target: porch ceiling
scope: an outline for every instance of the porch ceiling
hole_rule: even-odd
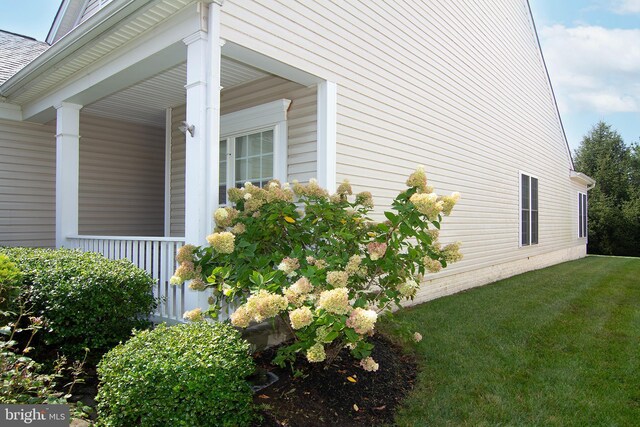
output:
[[[166,108],[174,107],[185,103],[186,99],[186,62],[175,67],[151,77],[101,99],[84,107],[83,112],[93,115],[127,121],[158,126],[164,126]],[[221,66],[221,87],[229,88],[253,81],[268,76],[266,72],[226,57],[222,57]]]

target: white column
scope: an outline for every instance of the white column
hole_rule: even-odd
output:
[[[219,22],[220,4],[210,3],[208,13],[208,31],[199,31],[183,40],[187,46],[186,123],[194,127],[193,135],[186,131],[185,198],[185,242],[200,245],[207,245],[206,238],[214,229],[213,214],[218,204],[219,180],[219,126],[220,104],[220,60],[221,50],[219,34]],[[185,296],[185,309],[189,310],[198,307],[205,309],[208,305],[206,293],[188,290]]]
[[[335,82],[325,81],[317,84],[317,177],[319,184],[325,188],[331,193],[336,192],[336,145],[337,123],[337,86]]]
[[[56,132],[56,247],[71,247],[67,237],[78,234],[79,182],[79,113],[82,106],[64,102],[55,107],[57,111]]]
[[[185,242],[198,245],[206,243],[206,237],[211,231],[209,224],[207,211],[208,199],[206,179],[207,175],[206,108],[206,92],[207,36],[205,32],[199,32],[184,40],[187,45],[186,119],[188,126],[193,126],[193,135],[185,131],[186,142],[185,177]]]
[[[171,157],[171,152],[172,142],[171,138],[172,132],[172,108],[167,108],[165,111],[165,150],[164,189],[164,236],[168,238],[171,234]]]

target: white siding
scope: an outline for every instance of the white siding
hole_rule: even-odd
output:
[[[486,0],[382,2],[343,1],[339,2],[303,2],[264,0],[248,3],[238,0],[227,0],[222,8],[222,37],[338,84],[338,126],[337,165],[338,181],[348,177],[357,191],[371,190],[382,210],[403,187],[407,175],[419,164],[425,164],[431,183],[440,192],[461,191],[463,198],[444,225],[443,242],[462,240],[465,259],[439,275],[445,277],[508,263],[525,268],[530,264],[516,262],[543,254],[584,253],[584,243],[575,236],[576,191],[569,179],[570,160],[525,0]],[[518,248],[519,215],[518,211],[519,169],[539,177],[540,244]]]
[[[80,126],[81,137],[80,150],[79,228],[80,234],[107,235],[159,236],[163,234],[164,172],[164,130],[159,128],[81,115]],[[54,247],[55,243],[55,122],[46,125],[0,120],[0,245]]]
[[[80,123],[80,136],[79,234],[91,235],[163,236],[164,230],[164,128],[141,125],[81,114]]]
[[[38,246],[51,247],[55,245],[55,124],[40,125],[29,123],[0,120],[0,246]]]
[[[89,0],[86,2],[86,6],[78,22],[81,23],[85,21],[100,10],[104,6],[112,0]]]

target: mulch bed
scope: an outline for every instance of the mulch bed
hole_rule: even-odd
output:
[[[295,367],[305,372],[303,377],[294,377],[291,368],[282,369],[269,364],[275,355],[275,349],[270,349],[256,355],[256,366],[269,370],[279,377],[277,382],[255,393],[254,401],[261,409],[262,421],[254,426],[259,427],[286,426],[312,427],[317,426],[372,426],[392,423],[396,407],[412,388],[416,377],[416,362],[412,357],[402,353],[401,349],[380,335],[376,335],[370,340],[375,346],[372,356],[380,366],[377,372],[365,372],[345,349],[326,370],[324,364],[313,365],[311,369],[306,362],[300,361]]]
[[[404,354],[400,348],[379,334],[369,340],[375,345],[372,356],[380,366],[377,372],[365,372],[346,350],[340,353],[333,363],[325,369],[324,363],[311,365],[300,359],[294,367],[303,372],[303,376],[295,378],[290,368],[282,369],[270,364],[278,348],[272,348],[256,354],[256,366],[274,374],[279,378],[274,384],[255,392],[254,401],[259,409],[262,420],[256,423],[253,427],[273,427],[277,426],[298,427],[333,426],[374,426],[392,423],[397,405],[413,387],[417,371],[415,359],[411,356]],[[80,401],[94,408],[97,389],[97,375],[94,367],[89,365],[83,383],[76,384],[71,402]],[[94,412],[89,418],[95,420]]]

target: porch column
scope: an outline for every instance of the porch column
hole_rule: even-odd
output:
[[[185,134],[186,138],[185,183],[185,241],[190,244],[207,245],[206,237],[214,231],[213,213],[217,207],[219,187],[218,179],[219,157],[220,57],[221,53],[219,23],[220,5],[214,2],[208,5],[208,28],[206,32],[201,30],[183,40],[187,47],[186,115],[187,126],[193,126],[193,136],[188,130]],[[185,309],[189,310],[198,307],[205,309],[208,305],[206,293],[188,290],[185,299]]]
[[[72,247],[67,239],[71,235],[78,235],[79,185],[79,113],[82,106],[64,102],[55,107],[57,111],[56,132],[56,247]]]
[[[323,81],[317,85],[317,177],[319,184],[325,188],[331,193],[336,192],[336,145],[337,123],[337,87],[336,83],[328,81]]]

